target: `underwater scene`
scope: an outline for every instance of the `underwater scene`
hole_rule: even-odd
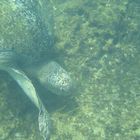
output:
[[[140,0],[0,0],[0,140],[140,140]]]

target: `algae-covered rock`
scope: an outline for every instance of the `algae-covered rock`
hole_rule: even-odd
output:
[[[95,1],[87,0],[83,1],[79,0],[71,0],[73,1],[56,2],[56,19],[55,17],[56,28],[55,32],[57,36],[57,41],[55,45],[57,51],[58,51],[63,55],[61,59],[79,82],[81,86],[77,87],[80,89],[80,94],[78,97],[74,97],[76,104],[71,103],[67,103],[64,108],[53,113],[55,127],[53,139],[71,139],[75,140],[79,139],[88,140],[110,140],[115,139],[119,140],[123,139],[134,140],[140,139],[139,129],[140,127],[140,113],[139,109],[140,103],[139,92],[140,88],[139,84],[140,78],[140,65],[139,61],[140,43],[139,39],[140,35],[139,29],[140,25],[140,7],[140,2],[136,0],[136,1],[127,0],[121,1],[115,1],[101,0]]]

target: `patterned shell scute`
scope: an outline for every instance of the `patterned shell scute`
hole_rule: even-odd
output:
[[[51,27],[50,25],[52,21],[50,21],[51,19],[48,15],[52,13],[51,8],[45,11],[44,8],[40,6],[39,2],[43,2],[45,0],[33,0],[35,1],[29,0],[1,0],[0,3],[1,6],[0,11],[0,48],[9,49],[10,49],[14,50],[17,54],[21,55],[25,58],[27,57],[28,63],[32,62],[37,61],[41,58],[47,53],[50,46],[52,45],[53,41],[51,32]],[[42,13],[45,12],[46,14],[46,12],[47,11],[47,15]]]

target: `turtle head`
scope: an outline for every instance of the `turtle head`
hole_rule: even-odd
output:
[[[44,65],[38,70],[37,77],[42,85],[46,88],[53,92],[55,94],[59,95],[63,95],[63,96],[71,94],[73,90],[72,91],[73,87],[73,82],[70,76],[66,70],[65,70],[57,63],[53,61],[51,62],[50,62]]]

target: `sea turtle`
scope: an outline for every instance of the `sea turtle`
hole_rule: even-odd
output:
[[[0,23],[0,70],[3,70],[9,73],[18,84],[22,88],[24,92],[35,105],[39,110],[39,129],[41,133],[44,138],[44,140],[49,139],[50,135],[50,119],[49,114],[44,106],[35,89],[31,81],[25,73],[23,68],[26,66],[27,67],[43,60],[46,60],[48,53],[53,43],[53,39],[52,19],[51,21],[52,15],[52,9],[50,1],[42,0],[35,0],[34,2],[31,0],[1,0],[0,3],[2,5],[0,9],[1,18]],[[67,95],[71,93],[72,85],[72,81],[68,73],[57,63],[53,61],[49,61],[51,62],[44,63],[37,68],[31,69],[30,70],[32,74],[43,86],[47,88],[54,93],[61,95]]]

